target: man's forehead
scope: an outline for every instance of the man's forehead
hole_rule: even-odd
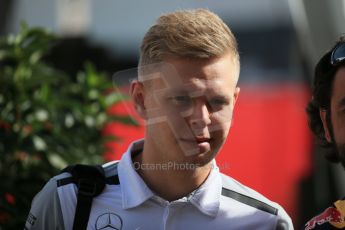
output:
[[[213,71],[208,70],[206,75],[201,68],[193,68],[187,64],[181,70],[180,66],[178,71],[173,64],[166,62],[161,62],[141,67],[139,70],[139,80],[142,82],[152,84],[150,83],[154,83],[159,86],[160,85],[172,86],[177,85],[181,86],[187,83],[194,83],[200,86],[204,83],[204,85],[215,85],[221,82],[221,84],[236,82],[233,76],[232,71],[220,74],[219,72],[213,70]]]
[[[221,81],[208,80],[198,79],[194,79],[190,82],[186,82],[178,83],[171,85],[163,85],[165,86],[159,88],[155,86],[155,90],[160,90],[158,91],[164,92],[169,95],[185,95],[187,94],[192,97],[206,96],[209,95],[209,96],[217,94],[218,95],[223,95],[225,98],[230,91],[223,87]]]
[[[178,75],[174,76],[169,76],[161,72],[157,72],[145,76],[141,81],[145,84],[145,83],[158,89],[167,88],[177,91],[185,91],[198,90],[217,89],[221,90],[222,87],[229,85],[229,81],[225,81],[224,79],[214,78],[216,79],[206,79],[195,77],[186,77],[182,78]]]

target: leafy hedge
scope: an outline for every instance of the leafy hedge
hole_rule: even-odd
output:
[[[93,164],[102,162],[102,152],[104,152],[104,142],[117,137],[106,137],[102,135],[102,130],[105,124],[112,121],[124,122],[130,124],[135,124],[129,117],[111,115],[106,112],[108,107],[125,99],[123,95],[114,91],[110,80],[103,74],[97,72],[91,63],[85,63],[85,69],[80,71],[76,76],[69,76],[60,70],[45,62],[43,58],[48,53],[51,46],[57,39],[54,35],[41,28],[29,28],[24,23],[19,34],[0,38],[0,196],[0,229],[22,229],[33,197],[42,187],[47,180],[68,164],[77,163]]]

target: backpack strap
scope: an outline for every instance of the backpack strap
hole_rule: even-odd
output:
[[[62,172],[69,172],[72,176],[73,183],[75,183],[78,188],[77,198],[77,202],[74,220],[73,225],[73,230],[82,229],[86,229],[88,222],[91,209],[92,203],[93,198],[101,194],[105,186],[106,182],[104,170],[102,166],[100,165],[93,166],[77,164],[66,167]]]

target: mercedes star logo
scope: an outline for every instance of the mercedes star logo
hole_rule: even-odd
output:
[[[96,230],[121,230],[122,228],[122,221],[121,217],[113,213],[104,213],[97,218],[95,226]]]

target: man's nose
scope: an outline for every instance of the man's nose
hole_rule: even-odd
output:
[[[192,113],[189,119],[190,125],[194,128],[203,128],[210,124],[211,124],[210,113],[210,109],[207,104],[202,100],[203,101],[196,100],[196,101],[194,104]]]

